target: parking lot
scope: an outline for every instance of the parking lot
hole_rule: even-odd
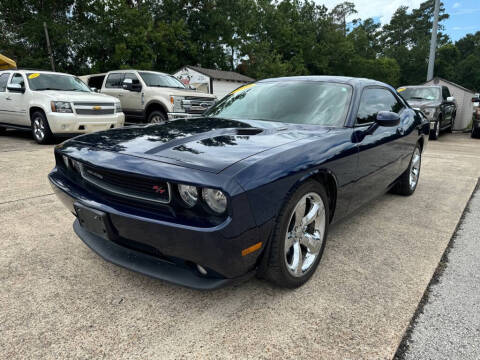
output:
[[[54,196],[46,176],[53,166],[53,146],[36,146],[29,133],[9,132],[0,139],[0,284],[0,358],[124,358],[128,359],[205,357],[232,358],[244,357],[253,358],[392,358],[452,235],[480,175],[480,142],[464,134],[443,135],[438,141],[431,141],[424,155],[419,186],[413,197],[403,197],[387,194],[362,209],[353,218],[332,227],[322,262],[310,282],[295,291],[277,289],[265,282],[254,279],[240,285],[210,292],[193,291],[148,278],[107,263],[85,246],[72,230],[73,217]]]

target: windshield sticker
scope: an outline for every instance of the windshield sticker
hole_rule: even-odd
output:
[[[250,84],[243,86],[231,92],[230,94],[234,94],[245,90],[255,86],[255,84]]]
[[[40,74],[38,73],[32,73],[34,74],[30,74],[28,77],[28,79],[34,79],[40,76]]]
[[[398,87],[397,92],[401,92],[407,89],[403,87],[400,88],[399,89]]]

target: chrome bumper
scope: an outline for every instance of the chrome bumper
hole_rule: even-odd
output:
[[[197,114],[181,113],[170,112],[169,114],[168,112],[168,120],[174,120],[182,118],[186,118],[199,117],[201,116],[201,114]]]

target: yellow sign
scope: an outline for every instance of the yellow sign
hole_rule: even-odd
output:
[[[400,88],[399,89],[398,87],[397,92],[401,92],[407,89],[403,87]]]
[[[255,85],[253,82],[252,84],[248,84],[237,89],[231,92],[230,94],[234,94],[245,90],[255,86]]]
[[[35,73],[31,74],[27,77],[30,79],[34,79],[40,76],[40,74],[38,73]]]

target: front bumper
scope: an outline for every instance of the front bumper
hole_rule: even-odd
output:
[[[218,226],[205,228],[189,226],[147,217],[140,212],[134,213],[127,208],[110,204],[94,193],[90,193],[72,182],[55,168],[48,176],[53,189],[58,197],[75,216],[74,203],[106,213],[112,236],[105,240],[87,231],[77,223],[74,226],[75,232],[91,249],[108,261],[137,272],[183,286],[199,289],[212,289],[243,280],[254,274],[262,249],[242,257],[242,251],[259,241],[258,231],[256,227],[244,228],[248,220],[241,216],[236,223],[230,217]],[[201,275],[194,265],[198,264],[207,269],[207,276]]]
[[[121,127],[124,125],[125,120],[125,116],[123,112],[117,113],[110,115],[100,115],[92,116],[80,115],[72,113],[58,113],[52,112],[47,115],[48,123],[53,134],[81,134]]]

